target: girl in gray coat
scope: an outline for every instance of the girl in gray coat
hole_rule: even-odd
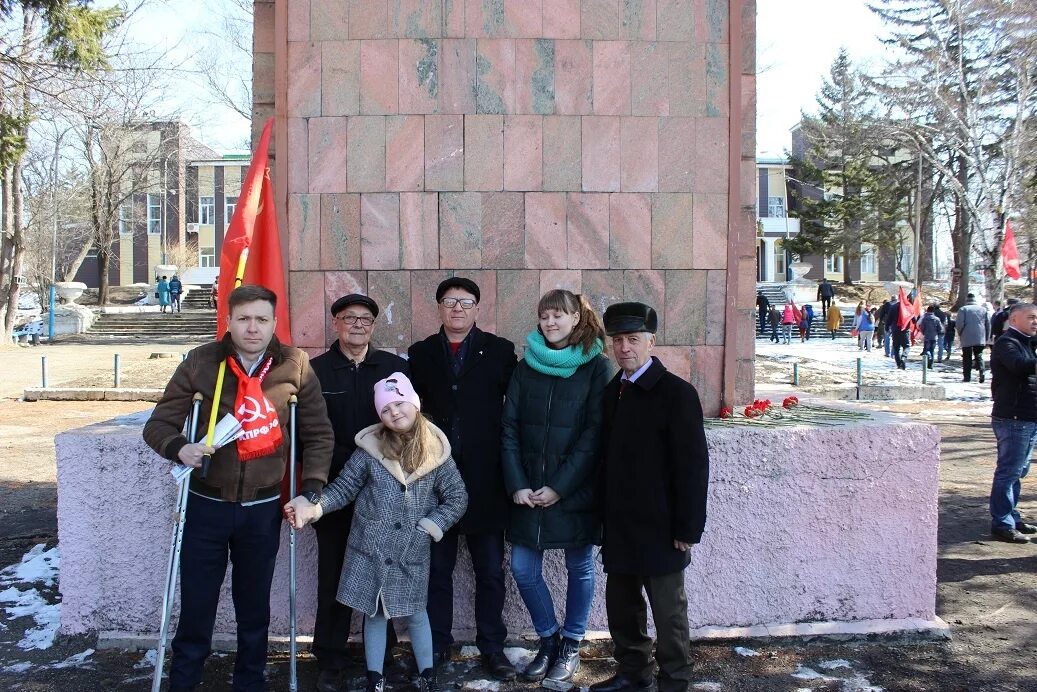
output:
[[[418,690],[433,692],[438,689],[434,670],[431,632],[426,610],[431,539],[437,541],[463,515],[467,505],[466,489],[450,455],[451,449],[445,434],[420,413],[420,402],[407,376],[397,372],[375,384],[374,401],[382,422],[361,430],[356,437],[357,448],[337,478],[325,488],[317,504],[300,495],[284,508],[295,529],[356,501],[355,514],[347,545],[337,600],[365,614],[364,639],[369,691],[380,692],[384,688],[383,669],[388,618],[406,619],[419,672]]]

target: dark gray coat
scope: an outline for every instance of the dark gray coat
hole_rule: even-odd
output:
[[[348,542],[336,600],[368,615],[380,612],[389,617],[408,616],[426,609],[431,540],[438,540],[463,514],[467,505],[467,496],[463,482],[450,455],[450,445],[442,431],[432,426],[444,449],[439,458],[425,463],[408,477],[397,460],[386,459],[380,451],[377,433],[383,426],[376,423],[356,435],[357,447],[341,473],[324,490],[320,502],[324,514],[335,511],[356,500],[355,514]]]

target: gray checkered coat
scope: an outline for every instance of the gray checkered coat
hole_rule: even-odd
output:
[[[336,600],[368,615],[380,612],[389,617],[409,616],[426,608],[430,555],[430,540],[438,540],[465,512],[467,501],[465,486],[450,455],[450,445],[442,431],[432,426],[443,447],[441,458],[427,462],[407,477],[398,461],[385,459],[380,451],[376,434],[383,426],[376,424],[360,431],[356,437],[357,447],[340,474],[324,490],[320,502],[324,514],[343,508],[355,500],[356,504]]]

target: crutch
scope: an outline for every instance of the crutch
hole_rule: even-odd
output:
[[[160,692],[168,630],[175,593],[186,514],[188,497],[189,475],[178,482],[177,509],[174,519],[174,524],[167,568],[167,576],[163,598],[162,615],[152,687],[152,692]],[[203,398],[202,393],[195,393],[193,397],[192,408],[187,425],[189,440],[192,444],[196,439],[201,405]]]
[[[289,679],[289,692],[297,692],[297,642],[296,619],[296,535],[294,524],[290,523],[289,534],[290,541],[289,546],[289,592],[290,620],[289,624],[290,644]],[[296,432],[296,420],[297,396],[293,394],[288,400],[289,412],[289,427],[290,447],[289,470],[289,500],[295,499],[296,491],[296,469],[297,455]]]

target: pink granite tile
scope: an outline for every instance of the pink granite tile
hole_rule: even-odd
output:
[[[657,345],[652,351],[652,355],[658,358],[666,368],[670,372],[676,375],[686,381],[690,381],[691,376],[692,364],[691,348],[687,346],[671,345]]]
[[[657,0],[657,36],[660,41],[693,41],[696,35],[695,12],[696,0]]]
[[[562,269],[567,267],[566,193],[553,192],[527,193],[525,199],[525,267],[539,269],[555,268]]]
[[[533,270],[499,270],[497,274],[497,334],[515,343],[521,354],[521,348],[526,342],[526,337],[535,326],[537,321],[536,306],[540,297],[540,272]]]
[[[399,112],[405,114],[419,114],[434,113],[438,110],[440,69],[439,42],[431,39],[406,40],[399,40]]]
[[[482,201],[482,266],[489,269],[525,268],[525,224],[524,195],[517,192],[484,193]]]
[[[653,117],[622,117],[621,122],[621,190],[633,192],[653,192],[658,190],[659,160],[658,119]]]
[[[347,192],[347,117],[330,117],[328,118],[311,118],[308,123],[308,184],[310,192],[319,193]]]
[[[727,193],[729,165],[728,160],[729,147],[728,142],[728,120],[723,118],[697,118],[696,123],[695,150],[694,155],[695,160],[694,191],[700,193]]]
[[[634,115],[657,116],[669,116],[669,80],[670,58],[669,44],[648,42],[636,42],[631,45],[631,72],[633,77],[631,87],[631,111]]]
[[[409,271],[368,271],[369,295],[379,305],[380,310],[372,336],[372,342],[376,347],[387,348],[405,349],[410,345],[412,332],[411,305],[411,279]]]
[[[425,152],[424,156],[425,176],[425,189],[430,190],[449,190],[458,191],[463,189],[464,163],[464,128],[462,115],[429,115],[424,118],[425,131],[424,136]]]
[[[349,8],[349,39],[383,39],[389,37],[388,20],[388,6],[389,0],[348,0]]]
[[[755,275],[756,260],[755,253],[751,255],[742,255],[738,260],[738,283],[736,304],[739,309],[743,309],[751,311],[755,308],[755,292],[756,288],[755,283],[752,279]],[[740,355],[746,351],[739,351]]]
[[[292,307],[291,316],[291,329],[292,345],[300,347],[321,347],[325,345],[326,323],[327,318],[323,296],[324,280],[324,273],[319,271],[291,271],[289,275],[289,301]]]
[[[555,41],[543,39],[520,39],[515,41],[515,112],[522,114],[551,114],[555,111],[554,94],[555,57]]]
[[[668,54],[667,98],[669,105],[669,116],[705,116],[707,92],[706,81],[706,48],[702,44],[679,42],[663,44]]]
[[[288,161],[287,181],[289,193],[304,192],[308,191],[308,164],[306,156],[289,156]],[[300,118],[288,118],[287,123],[287,147],[290,152],[304,152],[308,151],[307,120]]]
[[[380,192],[386,189],[385,149],[386,145],[386,118],[379,116],[357,116],[348,119],[348,183],[350,192]]]
[[[624,272],[615,270],[583,270],[582,275],[581,288],[583,293],[599,315],[603,314],[609,305],[624,301]]]
[[[656,0],[622,0],[621,7],[621,32],[622,38],[634,41],[654,41],[656,37]]]
[[[652,268],[657,269],[693,269],[693,196],[689,193],[658,193],[653,195],[652,216]]]
[[[696,346],[705,344],[707,314],[706,310],[707,294],[707,271],[667,270],[665,274],[665,285],[667,300],[665,308],[666,328],[664,336],[664,343]]]
[[[614,193],[609,195],[610,205],[609,222],[610,226],[609,257],[609,267],[615,269],[629,269],[646,268],[651,266],[652,227],[651,222],[651,195]]]
[[[460,114],[476,112],[476,49],[477,43],[475,39],[447,39],[440,43],[439,101],[438,112],[443,113]]]
[[[684,117],[658,118],[658,189],[663,192],[684,192],[691,191],[696,174],[696,169],[701,169],[702,162],[696,159],[696,119]]]
[[[297,0],[289,5],[287,9],[287,40],[291,42],[310,41],[310,0]],[[268,20],[271,34],[270,38],[272,42],[273,20],[273,2],[269,6],[270,16]],[[260,15],[260,5],[256,3],[256,25],[268,18]],[[255,52],[264,52],[255,47]]]
[[[368,294],[368,271],[329,271],[324,273],[324,294],[323,307],[326,323],[324,344],[329,344],[337,338],[333,328],[333,324],[330,319],[330,308],[334,301],[343,296],[353,293]]]
[[[311,270],[320,268],[320,239],[321,227],[319,194],[290,194],[288,208],[289,239],[288,256],[289,270]]]
[[[397,40],[363,40],[361,45],[360,88],[360,112],[367,115],[377,115],[394,114],[399,112],[399,48]]]
[[[694,193],[693,226],[694,239],[693,246],[693,269],[727,269],[728,231],[728,194]]]
[[[696,9],[696,25],[697,31],[696,40],[713,43],[729,43],[730,22],[728,0],[705,0],[705,2],[698,5]],[[736,22],[742,23],[742,18],[735,18]]]
[[[254,16],[253,38],[252,47],[253,55],[264,53],[273,53],[275,49],[274,28],[274,8],[273,3],[258,3],[253,6]],[[293,36],[291,31],[301,29],[304,34],[307,27],[293,27],[291,22],[303,23],[304,19],[301,15],[292,20],[292,12],[290,8],[289,13],[288,40],[301,41],[310,40],[308,35]],[[299,3],[300,7],[294,11],[299,15],[309,12],[308,4]]]
[[[622,23],[621,0],[583,0],[581,12],[581,38],[595,40],[616,40],[622,38]]]
[[[710,345],[723,345],[725,340],[726,314],[727,295],[726,288],[727,272],[722,270],[708,270],[707,277],[706,312],[709,317],[706,322],[705,344]]]
[[[631,103],[631,80],[630,43],[626,41],[595,41],[593,49],[593,106],[595,115],[626,115],[630,113]]]
[[[442,0],[442,7],[444,30],[444,36],[451,38],[463,38],[465,35],[465,0]]]
[[[510,39],[478,39],[477,44],[476,69],[476,107],[478,113],[502,114],[515,112],[515,41]]]
[[[724,346],[697,346],[690,349],[691,353],[691,370],[690,381],[698,392],[702,402],[704,415],[709,416],[718,416],[719,411],[724,373]],[[731,403],[746,403],[747,399]]]
[[[441,323],[435,298],[435,291],[441,281],[453,275],[453,271],[439,270],[433,271],[411,271],[411,308],[412,330],[412,343],[423,339],[439,330]]]
[[[327,41],[321,43],[321,111],[324,116],[354,115],[359,113],[360,103],[360,41]]]
[[[481,250],[482,246],[482,194],[475,192],[445,193],[440,194],[439,215],[439,225],[440,233],[439,246],[440,254],[439,267],[446,269],[478,268],[482,266]]]
[[[582,181],[583,191],[620,191],[620,170],[621,165],[620,146],[620,118],[616,116],[587,116],[582,119]]]
[[[706,45],[705,54],[705,115],[712,118],[727,118],[730,112],[730,99],[728,73],[728,45],[711,43]]]
[[[400,212],[402,255],[402,268],[407,269],[437,269],[439,265],[439,238],[438,195],[434,193],[419,193],[411,192],[400,194]]]
[[[321,112],[321,52],[319,43],[303,42],[289,42],[287,52],[288,72],[293,76],[288,85],[286,113],[288,117],[304,117],[319,116]]]
[[[665,301],[666,297],[665,284],[665,273],[661,271],[646,269],[642,270],[624,270],[624,300],[642,302],[651,306],[657,311],[659,319],[658,333],[662,334],[665,330]]]
[[[489,4],[483,0],[465,0],[465,36],[474,38],[501,37],[505,36],[504,27],[504,15],[503,0],[489,0]]]
[[[464,189],[472,191],[498,191],[503,189],[503,115],[466,115],[465,119],[464,134]]]
[[[394,193],[369,193],[361,195],[361,247],[362,265],[364,269],[399,269],[401,265],[400,216],[399,195]]]
[[[341,0],[310,0],[310,39],[314,41],[327,41],[344,39],[349,35],[348,26],[349,7]]]
[[[569,115],[580,115],[592,113],[593,103],[593,50],[591,41],[581,40],[557,40],[555,44],[555,68],[554,81],[555,109],[558,114]]]
[[[542,116],[526,115],[510,115],[504,117],[504,188],[508,190],[529,191],[540,191],[543,186],[543,158],[542,151],[543,129],[543,120]]]
[[[603,269],[609,267],[609,195],[605,193],[568,193],[567,198],[566,220],[567,226],[567,266],[572,269]]]
[[[582,293],[582,272],[579,270],[565,269],[552,269],[540,271],[540,295],[542,296],[549,291],[559,289],[568,290],[576,294]],[[535,303],[530,309],[535,311]]]
[[[455,275],[465,276],[475,282],[480,289],[479,313],[477,317],[477,326],[486,332],[497,333],[497,271],[489,268],[484,270],[472,271],[468,270],[455,272]]]
[[[433,39],[440,38],[444,35],[443,17],[443,4],[434,0],[389,0],[389,32],[391,36],[399,38]]]
[[[360,194],[326,194],[321,196],[321,209],[320,213],[321,235],[320,268],[327,270],[359,270],[361,266],[361,237]]]
[[[542,34],[545,38],[564,39],[580,39],[581,0],[543,0],[543,29]]]
[[[543,18],[542,0],[504,0],[505,25],[509,36],[516,38],[537,38],[542,36]]]
[[[423,189],[424,166],[424,118],[418,114],[386,117],[385,134],[385,183],[387,191],[419,191]]]
[[[580,191],[582,187],[581,118],[577,116],[545,116],[543,123],[543,185],[546,190]]]

